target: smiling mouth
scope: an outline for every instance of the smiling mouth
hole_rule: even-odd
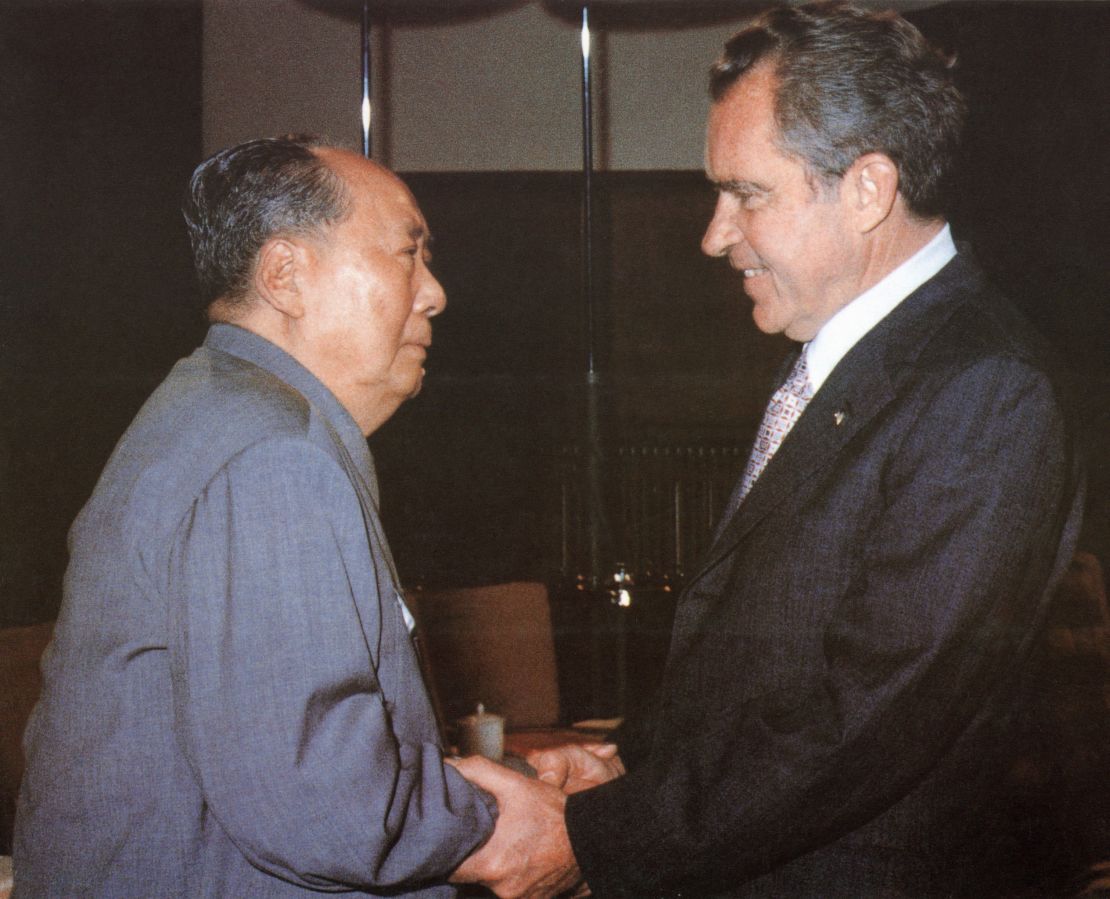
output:
[[[757,277],[766,273],[767,269],[760,267],[756,267],[754,268],[745,268],[741,270],[743,277],[745,280]]]

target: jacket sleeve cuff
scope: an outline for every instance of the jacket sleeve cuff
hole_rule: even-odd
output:
[[[656,791],[632,774],[568,797],[565,813],[568,834],[579,867],[595,897],[642,897],[656,887],[660,873],[653,870],[651,849],[665,838],[665,830],[660,827],[654,802]]]

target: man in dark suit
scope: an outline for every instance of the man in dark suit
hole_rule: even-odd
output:
[[[202,294],[212,325],[202,348],[177,364],[125,433],[70,534],[71,557],[61,612],[43,664],[44,690],[26,731],[27,766],[17,812],[14,852],[17,896],[283,897],[342,891],[376,895],[453,896],[446,878],[493,827],[493,802],[446,765],[410,635],[411,622],[378,514],[377,481],[365,438],[420,388],[433,317],[445,308],[444,292],[428,268],[428,228],[412,196],[394,175],[362,157],[305,139],[256,140],[221,152],[196,169],[185,207]]]
[[[1081,492],[1068,422],[1038,339],[989,285],[965,249],[956,250],[944,217],[944,191],[958,147],[964,107],[946,64],[904,19],[839,6],[773,9],[731,40],[713,71],[706,169],[720,196],[702,248],[740,271],[758,328],[798,341],[708,555],[684,585],[662,687],[651,710],[616,732],[618,752],[567,747],[531,758],[543,778],[569,792],[563,816],[551,822],[549,793],[475,760],[461,766],[520,820],[546,821],[515,840],[507,819],[473,861],[501,895],[543,895],[584,880],[597,896],[992,896],[1024,887],[1003,752],[1010,738],[1023,669],[1045,613],[1048,591],[1075,548]]]

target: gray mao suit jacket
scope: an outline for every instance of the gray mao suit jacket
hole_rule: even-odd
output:
[[[27,766],[17,813],[14,856],[17,896],[279,897],[348,889],[387,895],[453,895],[442,879],[492,830],[494,803],[443,763],[435,722],[397,597],[399,585],[378,515],[375,476],[365,439],[347,412],[319,381],[279,348],[240,328],[218,323],[195,354],[178,363],[126,432],[70,533],[70,559],[60,617],[44,662],[44,691],[25,734]]]
[[[1068,424],[1039,343],[962,252],[859,341],[833,371],[689,580],[679,602],[664,682],[652,708],[617,735],[629,774],[569,799],[566,820],[575,853],[596,896],[911,897],[1004,895],[1021,865],[1004,753],[1012,731],[1021,672],[1045,612],[1049,587],[1073,554],[1083,494]]]

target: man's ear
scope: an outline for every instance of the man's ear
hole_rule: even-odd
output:
[[[887,155],[875,152],[866,154],[858,158],[849,169],[846,178],[846,185],[849,191],[848,199],[860,233],[869,232],[886,220],[894,206],[899,189],[899,174],[897,166]]]
[[[280,237],[268,239],[259,252],[253,275],[253,285],[259,297],[276,311],[291,318],[298,319],[304,315],[305,307],[302,288],[308,266],[308,249],[296,241]]]

